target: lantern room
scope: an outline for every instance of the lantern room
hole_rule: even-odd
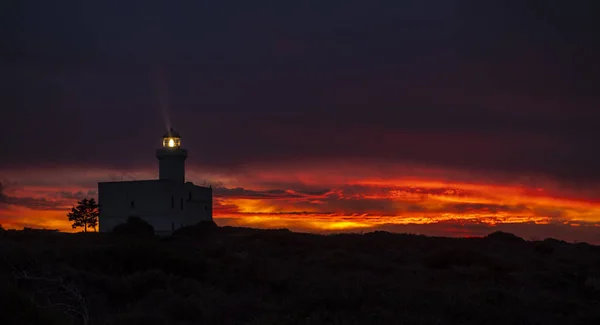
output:
[[[163,137],[163,143],[162,141],[163,148],[179,148],[181,145],[181,139],[179,134],[171,128],[170,129]]]
[[[187,157],[187,150],[181,147],[181,138],[179,133],[178,133],[171,128],[163,136],[162,147],[156,150],[156,156],[159,161],[159,180],[174,180],[182,183],[185,182],[185,165],[184,163]]]

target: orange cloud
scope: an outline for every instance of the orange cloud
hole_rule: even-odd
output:
[[[303,231],[320,232],[343,231],[365,231],[377,229],[387,229],[393,225],[407,227],[414,225],[445,225],[449,235],[469,235],[469,230],[454,227],[482,225],[491,231],[499,225],[540,225],[558,224],[572,229],[600,223],[600,200],[596,195],[595,188],[572,188],[539,177],[517,178],[500,175],[480,174],[449,170],[380,163],[348,162],[341,164],[305,161],[302,165],[289,165],[273,167],[250,166],[240,169],[235,173],[203,172],[193,169],[188,173],[191,180],[200,185],[206,181],[214,188],[214,217],[217,224],[272,228],[288,228]],[[37,226],[55,228],[65,231],[72,230],[66,218],[66,211],[80,198],[95,195],[97,181],[119,178],[119,173],[107,170],[79,170],[61,171],[35,170],[26,172],[0,176],[4,183],[4,202],[0,204],[0,222],[6,227]],[[151,171],[120,172],[124,179],[141,179],[154,177]],[[37,182],[36,177],[45,181]]]

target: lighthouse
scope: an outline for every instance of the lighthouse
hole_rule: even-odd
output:
[[[193,184],[185,179],[185,162],[188,157],[188,151],[181,147],[181,135],[171,127],[163,136],[155,155],[158,160],[158,179],[145,180],[98,182],[98,199],[100,207],[99,222],[100,232],[110,232],[116,226],[127,221],[128,217],[133,216],[141,218],[153,226],[158,235],[167,235],[182,227],[196,224],[203,221],[212,221],[212,188]]]
[[[187,150],[181,147],[181,138],[179,134],[171,128],[163,137],[161,148],[157,149],[156,153],[159,163],[159,180],[169,180],[184,183],[185,181],[185,161],[187,157]]]

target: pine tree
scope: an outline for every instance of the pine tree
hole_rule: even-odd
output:
[[[86,233],[89,228],[94,228],[95,232],[98,224],[99,209],[98,205],[93,198],[89,199],[85,198],[82,200],[77,202],[77,206],[73,207],[68,215],[68,219],[73,222],[72,228],[82,227]]]

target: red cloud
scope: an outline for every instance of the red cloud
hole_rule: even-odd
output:
[[[260,166],[240,168],[236,174],[200,173],[191,169],[190,178],[200,184],[207,178],[214,187],[214,216],[217,223],[261,227],[284,227],[304,231],[360,231],[382,229],[399,231],[403,229],[435,229],[435,234],[445,231],[447,235],[478,234],[506,225],[523,225],[524,229],[540,229],[539,237],[544,237],[542,225],[558,225],[574,229],[571,225],[579,224],[581,229],[600,222],[600,200],[591,195],[592,189],[579,189],[565,188],[548,180],[521,181],[491,174],[481,175],[453,170],[447,170],[381,163],[373,164],[305,162],[302,167],[289,164],[276,167]],[[58,228],[67,231],[71,230],[65,216],[67,209],[83,196],[95,196],[96,182],[110,178],[110,171],[97,170],[93,173],[69,171],[69,177],[61,179],[39,171],[12,178],[11,187],[3,189],[0,210],[0,220],[6,227],[39,226]],[[46,180],[36,185],[35,176]],[[564,232],[565,236],[572,237],[572,233]]]

